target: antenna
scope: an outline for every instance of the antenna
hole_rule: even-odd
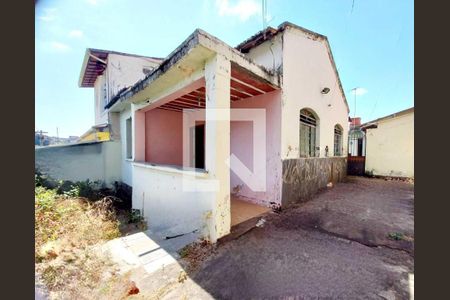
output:
[[[267,26],[267,0],[262,0],[262,19],[263,31]]]
[[[359,88],[360,87],[356,87],[351,90],[352,92],[353,90],[354,98],[354,118],[356,118],[356,92]]]

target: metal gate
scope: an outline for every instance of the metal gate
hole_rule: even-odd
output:
[[[365,173],[365,156],[348,156],[347,165],[347,174],[350,175],[363,176]]]
[[[364,132],[358,128],[350,129],[349,135],[348,148],[347,171],[347,175],[352,175],[363,176],[365,173],[365,159],[366,137]]]

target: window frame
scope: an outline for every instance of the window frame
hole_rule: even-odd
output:
[[[338,124],[337,123],[334,127],[334,137],[333,141],[334,145],[334,153],[333,151],[334,156],[343,156],[343,127]]]
[[[132,140],[132,117],[130,117],[125,120],[125,149],[126,159],[131,160],[133,159]]]
[[[314,157],[318,157],[318,133],[319,125],[318,118],[311,110],[307,109],[301,109],[299,119],[299,157],[303,158]],[[303,141],[306,141],[306,148],[303,142]]]

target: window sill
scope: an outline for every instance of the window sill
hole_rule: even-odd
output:
[[[206,170],[202,169],[190,168],[186,168],[181,166],[169,165],[162,165],[149,162],[138,162],[134,161],[133,164],[134,167],[144,168],[149,169],[171,173],[174,173],[184,175],[188,175],[192,176],[205,178],[208,176],[208,172]]]

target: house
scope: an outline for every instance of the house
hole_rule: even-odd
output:
[[[102,141],[109,141],[110,139],[109,125],[106,123],[102,124],[96,125],[93,126],[76,140],[79,142]]]
[[[191,35],[163,60],[155,58],[94,49],[87,50],[80,76],[80,87],[94,87],[96,124],[108,123],[110,127],[112,140],[121,140],[121,181],[132,187],[132,205],[147,219],[150,230],[171,236],[195,231],[214,242],[230,232],[235,204],[245,202],[247,210],[257,212],[262,207],[283,207],[305,200],[330,182],[342,180],[346,175],[346,160],[349,110],[327,37],[285,21],[276,28],[269,27],[246,40],[236,47],[232,47],[203,30],[197,29]]]
[[[401,177],[414,178],[414,107],[362,124],[361,127],[366,133],[366,155],[365,172],[368,174],[378,176]]]
[[[109,113],[105,106],[118,92],[130,87],[160,64],[162,58],[151,57],[119,52],[88,48],[85,53],[84,59],[82,65],[82,70],[78,83],[80,87],[87,88],[94,88],[94,102],[95,122],[94,126],[83,135],[85,139],[90,140],[89,135],[94,132],[99,132],[99,128],[104,129],[100,132],[108,132],[108,138],[120,139],[118,132],[114,132],[111,128],[116,128],[118,123],[118,114]],[[100,140],[106,140],[105,134],[102,134]]]

